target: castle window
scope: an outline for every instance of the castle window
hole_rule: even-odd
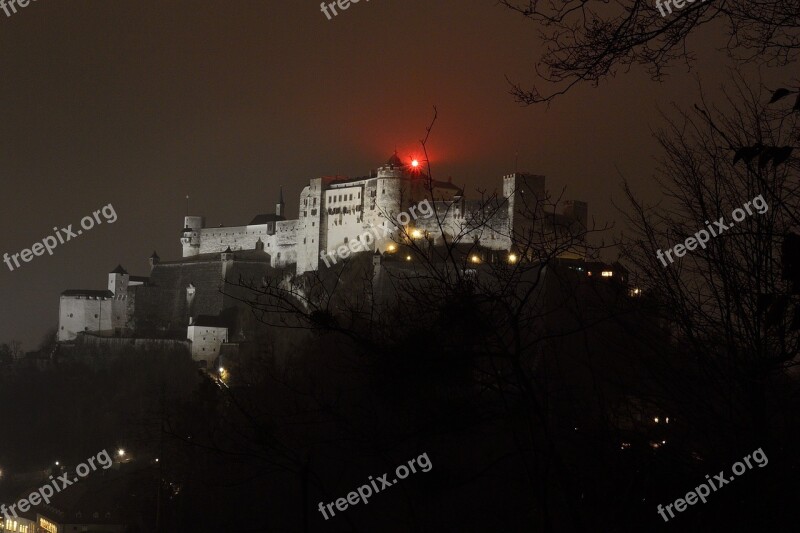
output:
[[[94,318],[98,318],[98,315],[96,314],[95,313]]]
[[[351,193],[349,196],[349,200],[353,201],[351,200],[353,200],[353,196]]]

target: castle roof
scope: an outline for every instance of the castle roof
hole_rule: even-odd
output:
[[[75,290],[66,290],[61,293],[62,296],[73,297],[101,297],[112,298],[114,295],[114,293],[108,290],[89,290],[77,289]]]
[[[211,327],[230,328],[229,322],[218,316],[206,315],[199,315],[192,325],[204,327]]]
[[[152,255],[151,254],[150,259],[160,259],[160,258],[155,250]]]
[[[120,265],[118,265],[114,270],[109,273],[118,274],[123,274],[127,275],[128,274],[126,270]]]
[[[215,262],[219,264],[221,260],[221,253],[219,252],[212,252],[210,253],[204,253],[182,258],[172,261],[163,261],[154,266],[156,271],[160,266],[180,265],[184,265],[196,263],[202,263]],[[259,263],[263,262],[269,264],[271,258],[270,254],[261,250],[256,250],[250,249],[246,250],[226,251],[222,253],[235,253],[235,262],[254,262]]]
[[[256,215],[248,225],[261,225],[266,224],[271,222],[282,221],[286,220],[284,216],[273,214],[260,214]],[[282,199],[280,203],[283,203]]]
[[[397,152],[395,152],[389,159],[386,164],[392,166],[394,166],[399,167],[404,166],[397,154]]]

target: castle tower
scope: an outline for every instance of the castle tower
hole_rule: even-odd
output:
[[[322,178],[314,178],[310,180],[309,185],[302,190],[300,198],[298,223],[296,271],[297,274],[318,269],[320,250],[326,250],[326,233],[323,228],[326,218],[323,214],[325,207],[323,203],[324,184]]]
[[[129,280],[129,275],[121,265],[118,265],[113,271],[108,274],[108,290],[115,294],[115,300],[118,296],[125,295],[127,291]]]
[[[223,281],[227,281],[228,273],[232,268],[235,256],[229,245],[226,250],[220,254],[222,269],[221,273]]]
[[[115,294],[111,303],[111,328],[119,335],[127,323],[128,313],[127,308],[128,288],[130,276],[120,264],[108,275],[108,290]]]
[[[200,234],[202,229],[204,226],[204,217],[198,216],[186,216],[184,226],[181,237],[181,241],[183,249],[183,257],[188,257],[195,256],[199,254],[201,238]]]
[[[382,166],[377,169],[377,178],[398,178],[402,177],[406,167],[402,162],[395,151],[392,157]]]
[[[279,202],[276,204],[276,208],[275,213],[277,216],[281,216],[285,217],[285,204],[283,194],[282,185],[280,188],[279,198]]]
[[[503,197],[507,200],[508,218],[509,227],[506,233],[523,241],[529,241],[533,230],[532,221],[541,219],[542,214],[543,202],[546,197],[544,176],[516,172],[503,177]],[[509,247],[515,243],[507,243]]]
[[[156,264],[157,265],[160,261],[160,258],[156,252],[154,251],[152,255],[151,255],[149,259],[150,268],[151,274]]]

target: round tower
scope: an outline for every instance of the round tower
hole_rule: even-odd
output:
[[[196,216],[186,216],[185,219],[184,228],[181,235],[181,242],[183,249],[182,257],[188,257],[198,255],[200,250],[201,237],[200,236],[201,230],[204,226],[204,217]]]

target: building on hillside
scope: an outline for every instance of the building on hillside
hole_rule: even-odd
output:
[[[205,368],[212,368],[219,355],[222,344],[228,342],[228,335],[229,327],[228,322],[217,316],[199,315],[196,320],[190,317],[190,323],[187,329],[187,337],[191,342],[191,352],[193,360],[203,363]]]
[[[73,341],[79,332],[88,332],[119,336],[132,329],[130,323],[134,302],[131,297],[133,288],[146,284],[149,278],[129,275],[121,265],[108,274],[108,290],[68,290],[61,293],[59,314],[58,341]]]
[[[294,268],[296,274],[319,269],[320,254],[347,244],[370,228],[390,226],[391,231],[378,238],[374,248],[382,252],[398,238],[399,229],[395,223],[396,217],[426,199],[434,203],[437,216],[416,219],[413,223],[401,224],[403,232],[412,233],[415,229],[435,243],[462,241],[477,242],[487,249],[507,251],[514,245],[515,236],[526,235],[532,220],[545,221],[568,227],[579,224],[585,227],[588,217],[588,204],[580,201],[564,202],[561,214],[548,216],[543,212],[546,195],[544,176],[516,173],[504,176],[502,180],[502,194],[487,200],[466,200],[462,189],[449,182],[432,180],[414,165],[405,165],[396,154],[368,176],[355,178],[325,177],[311,179],[300,195],[298,220],[288,220],[284,218],[285,208],[282,192],[274,214],[256,216],[245,226],[206,228],[203,216],[186,216],[181,239],[184,258],[220,252],[229,248],[234,252],[261,249],[268,254],[270,266],[274,268]]]
[[[192,356],[208,365],[219,355],[221,344],[248,340],[241,318],[247,287],[236,287],[240,281],[257,284],[268,278],[290,284],[293,277],[325,268],[320,262],[329,251],[353,246],[368,231],[374,235],[373,242],[360,248],[364,253],[392,253],[406,237],[437,247],[445,243],[466,243],[487,257],[535,256],[528,243],[541,241],[539,235],[551,236],[561,231],[580,236],[588,220],[588,205],[581,201],[564,202],[560,213],[546,212],[545,176],[515,173],[502,177],[502,192],[483,200],[466,200],[463,189],[450,182],[432,180],[416,165],[404,164],[396,154],[365,178],[313,177],[300,193],[297,219],[287,220],[282,189],[274,213],[255,215],[247,225],[209,228],[203,216],[186,216],[180,238],[182,258],[163,262],[155,252],[150,256],[150,277],[130,276],[120,265],[108,275],[107,290],[69,290],[62,293],[59,314],[58,341],[65,342],[87,333],[102,337],[126,337],[192,340]],[[568,253],[575,259],[583,258],[579,241]],[[216,322],[225,326],[210,326],[203,341],[201,322]]]

